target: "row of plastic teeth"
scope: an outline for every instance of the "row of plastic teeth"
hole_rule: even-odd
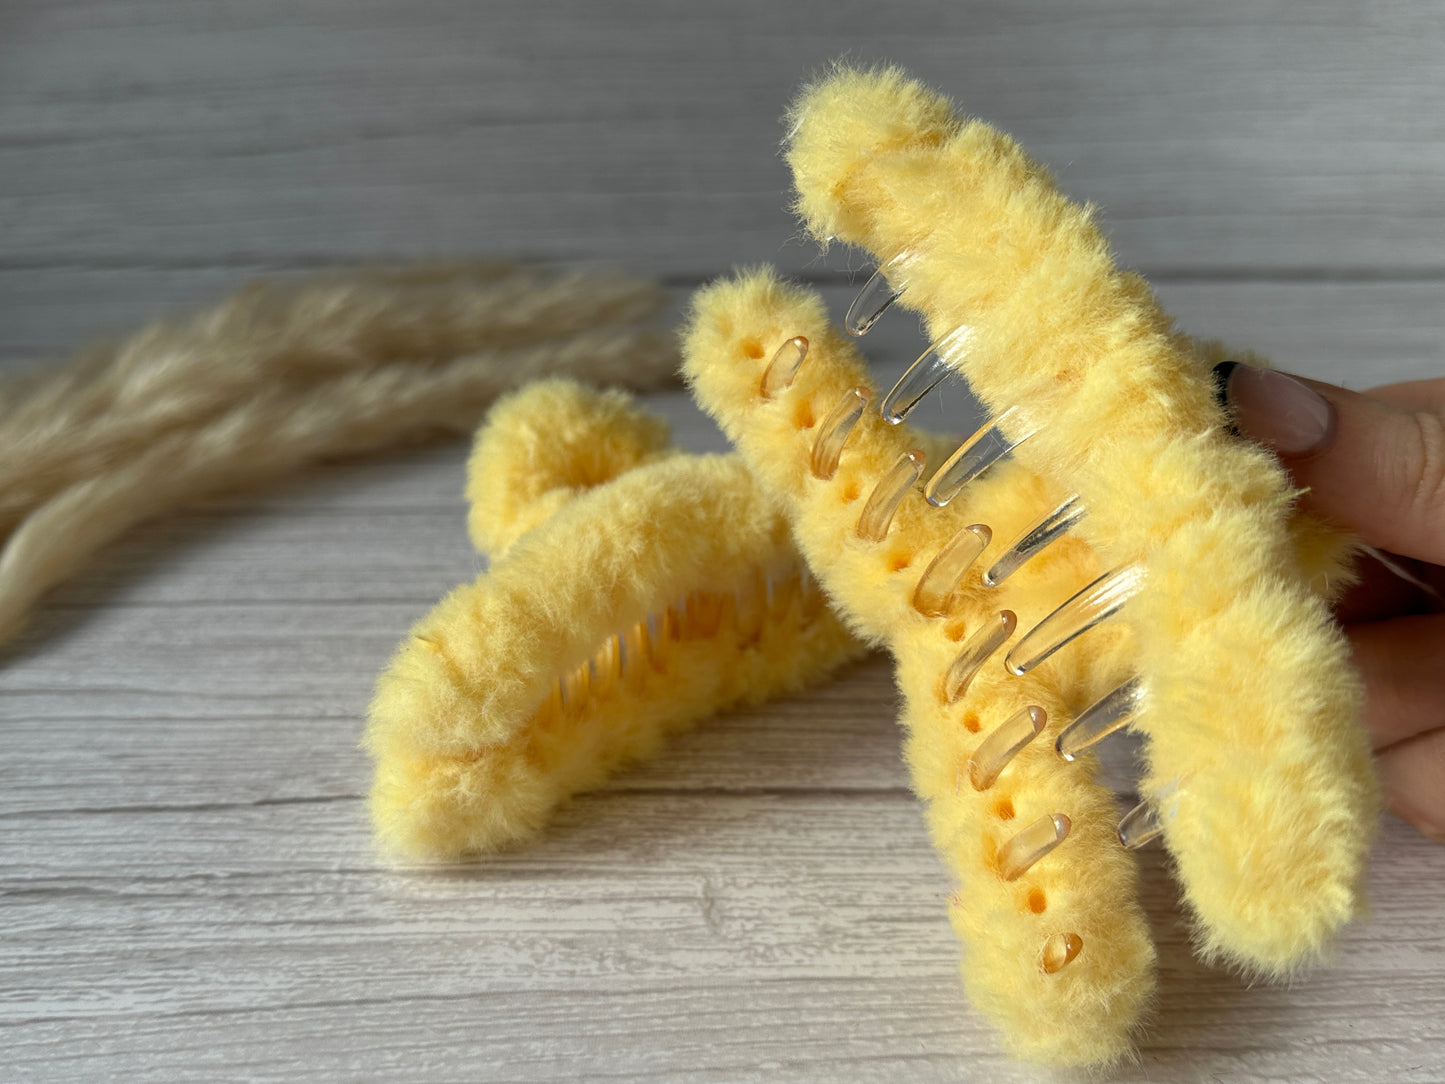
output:
[[[679,645],[730,635],[741,649],[760,643],[770,627],[801,626],[814,621],[826,604],[818,585],[805,565],[796,562],[767,569],[755,568],[732,591],[698,589],[650,613],[646,618],[608,636],[590,658],[561,674],[534,715],[534,724],[541,725],[581,714],[622,689],[638,692],[653,674],[665,674]]]
[[[992,530],[981,523],[962,527],[937,554],[915,583],[912,605],[928,618],[948,619],[952,610],[951,602],[964,577],[991,542]],[[980,793],[991,790],[1011,761],[1041,733],[1047,722],[1046,710],[1029,704],[989,731],[958,772],[958,789],[966,785]],[[879,480],[865,502],[853,529],[859,538],[876,543],[884,541],[901,501],[921,478],[925,465],[925,453],[914,449],[904,454]],[[937,694],[946,705],[958,702],[983,666],[1014,633],[1017,622],[1014,612],[1003,610],[972,634],[942,676]],[[810,472],[824,482],[834,478],[843,451],[870,401],[869,389],[860,385],[846,391],[816,429],[809,455]],[[1005,841],[993,857],[994,868],[1004,881],[1016,881],[1065,840],[1073,827],[1069,815],[1054,812],[1031,823]],[[758,393],[764,400],[773,399],[791,386],[808,353],[808,339],[797,335],[781,344],[764,370]],[[1067,930],[1049,936],[1040,950],[1039,965],[1046,974],[1059,972],[1079,955],[1084,943],[1078,934]],[[1041,888],[1030,891],[1027,905],[1037,913],[1048,905]],[[1005,819],[1013,817],[1012,800],[1006,794],[994,800],[995,810],[1006,810]],[[980,727],[972,714],[962,724],[973,733]],[[1027,557],[1012,555],[1015,568]]]
[[[1134,563],[1107,571],[1061,604],[1013,644],[1003,662],[1014,676],[1026,674],[1074,639],[1116,614],[1144,585],[1144,567]],[[1017,430],[1017,412],[1010,408],[989,419],[967,438],[924,483],[924,497],[937,508],[948,504],[973,481],[1023,443],[1034,430]],[[940,551],[919,578],[913,605],[926,616],[943,617],[949,610],[949,600],[993,538],[987,525],[975,524],[962,528]],[[1136,676],[1102,696],[1060,731],[1055,744],[1058,757],[1070,762],[1131,723],[1147,691]],[[962,326],[941,337],[915,361],[879,405],[884,421],[897,425],[954,370],[950,364],[970,346],[973,330]],[[1073,529],[1088,513],[1082,499],[1073,494],[1026,529],[981,575],[983,585],[994,588]],[[902,500],[923,477],[927,456],[917,449],[905,453],[875,484],[856,523],[857,536],[881,543]],[[1018,621],[1012,611],[1002,610],[965,642],[943,677],[941,693],[949,704],[960,699],[983,666],[1012,638]],[[867,387],[849,388],[819,426],[810,455],[813,475],[825,480],[833,476],[847,441],[870,401]],[[997,728],[982,744],[967,765],[970,779],[991,781],[1044,726],[1043,709],[1031,705]],[[906,288],[906,270],[914,257],[905,251],[880,267],[857,294],[846,315],[845,329],[854,336],[864,335]],[[807,340],[799,336],[785,341],[767,365],[760,391],[768,399],[790,386],[807,353]],[[1132,850],[1150,843],[1163,832],[1156,805],[1145,799],[1118,822],[1120,844]],[[1055,827],[1063,823],[1053,846],[1067,833],[1068,817],[1054,814]]]

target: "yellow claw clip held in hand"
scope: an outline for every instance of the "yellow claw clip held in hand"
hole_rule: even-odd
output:
[[[1171,854],[1205,954],[1259,975],[1284,975],[1319,955],[1360,905],[1360,879],[1378,805],[1347,647],[1321,596],[1347,581],[1351,541],[1298,513],[1286,474],[1269,454],[1234,438],[1213,395],[1211,372],[1223,348],[1179,335],[1139,276],[1119,271],[1088,210],[1070,203],[1014,142],[896,71],[838,71],[803,92],[785,151],[799,192],[797,208],[813,236],[866,247],[880,264],[844,320],[860,336],[895,302],[921,312],[934,344],[878,407],[851,345],[830,328],[819,299],[764,272],[746,273],[700,294],[685,341],[685,371],[702,406],[718,419],[758,477],[787,504],[804,557],[850,623],[893,651],[904,696],[908,759],[937,847],[961,883],[950,912],[966,947],[964,976],[971,995],[1023,1057],[1055,1064],[1101,1064],[1124,1056],[1152,989],[1154,953],[1138,903],[1130,848],[1161,837]],[[964,378],[991,416],[955,450],[909,430],[903,420],[922,396],[953,373]],[[1144,803],[1120,820],[1108,793],[1092,781],[1091,747],[1126,725],[1145,736]],[[757,357],[800,335],[813,346],[785,395],[758,396]]]

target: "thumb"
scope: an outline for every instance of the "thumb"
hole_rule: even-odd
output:
[[[1327,519],[1355,531],[1367,543],[1395,553],[1435,563],[1445,562],[1445,421],[1435,412],[1406,410],[1383,401],[1334,386],[1235,363],[1219,372],[1225,399],[1240,432],[1275,451],[1300,487],[1308,490],[1303,503]]]

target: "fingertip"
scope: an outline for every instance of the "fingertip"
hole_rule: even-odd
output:
[[[1390,747],[1379,756],[1378,764],[1385,801],[1391,811],[1433,841],[1445,843],[1445,727],[1418,736]]]
[[[1338,387],[1248,365],[1237,365],[1228,372],[1224,395],[1239,432],[1276,452],[1305,496],[1303,503],[1328,521],[1358,533],[1366,542],[1389,552],[1435,563],[1445,562],[1445,418],[1431,412],[1403,410],[1384,401]]]
[[[1330,400],[1304,381],[1279,371],[1228,362],[1214,369],[1217,385],[1222,387],[1224,399],[1239,432],[1286,457],[1300,457],[1316,454],[1329,446],[1336,429],[1336,411]]]

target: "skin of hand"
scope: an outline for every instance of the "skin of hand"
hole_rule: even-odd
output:
[[[1386,386],[1361,393],[1244,364],[1225,363],[1217,372],[1223,396],[1240,433],[1274,450],[1304,493],[1302,504],[1325,519],[1349,529],[1415,580],[1413,584],[1368,555],[1361,557],[1361,581],[1337,606],[1366,687],[1365,721],[1375,749],[1386,799],[1391,810],[1437,842],[1445,842],[1445,603],[1445,393],[1445,377]]]

